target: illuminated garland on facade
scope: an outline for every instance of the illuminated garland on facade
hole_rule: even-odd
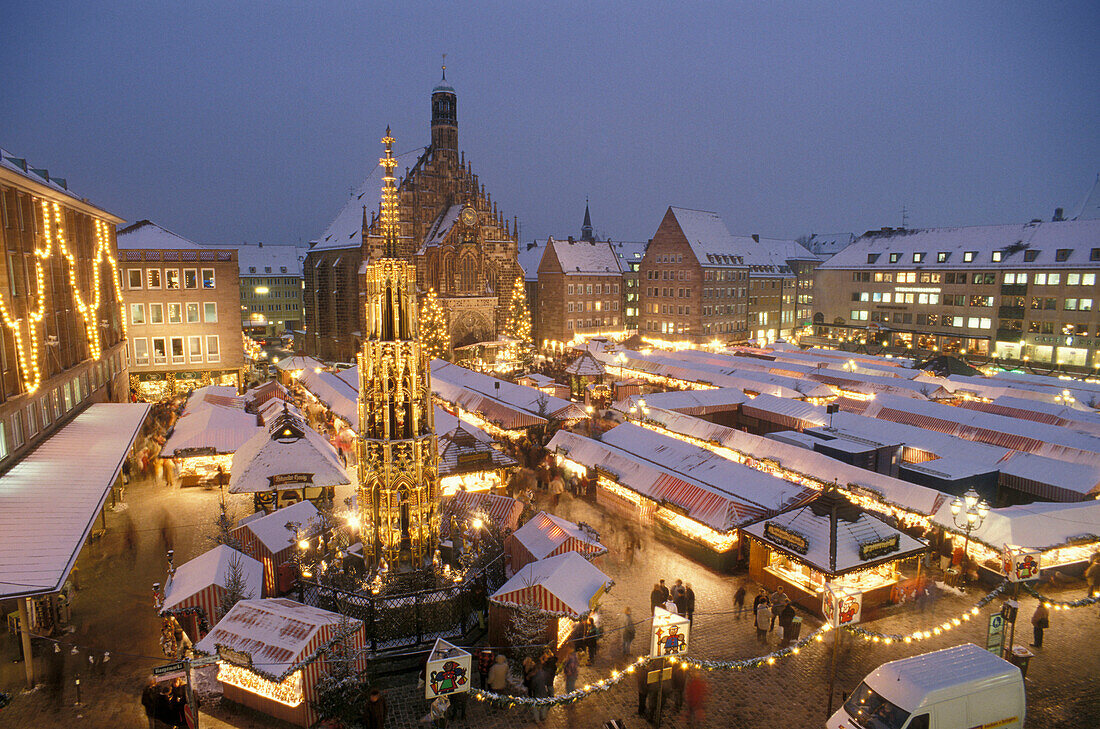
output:
[[[844,626],[846,630],[869,641],[890,644],[896,642],[910,643],[931,638],[939,635],[961,625],[975,616],[979,614],[980,610],[991,602],[1011,584],[1005,580],[981,599],[971,608],[958,617],[947,620],[929,630],[918,630],[906,635],[882,633],[868,630],[858,626]]]
[[[217,680],[237,687],[256,695],[272,700],[290,707],[296,707],[302,704],[304,697],[302,683],[302,674],[300,670],[292,673],[284,680],[280,682],[273,682],[248,669],[224,663],[220,663],[217,674]]]
[[[27,394],[33,394],[41,386],[42,376],[39,360],[41,337],[39,326],[45,314],[45,297],[41,291],[44,279],[43,262],[51,258],[55,239],[59,254],[66,259],[69,286],[77,309],[84,321],[90,357],[97,361],[103,352],[98,320],[99,309],[103,304],[101,286],[101,264],[105,258],[110,267],[119,306],[123,304],[116,259],[111,255],[109,233],[106,222],[95,219],[95,250],[92,262],[93,294],[90,302],[86,301],[78,283],[78,262],[67,246],[60,205],[42,200],[41,205],[43,235],[45,242],[45,248],[35,248],[35,294],[37,309],[27,313],[27,325],[24,331],[23,318],[13,318],[11,310],[0,295],[0,318],[13,335],[22,381]],[[127,334],[124,315],[122,321],[124,340]]]
[[[1100,604],[1100,595],[1095,595],[1068,602],[1064,601],[1053,600],[1041,594],[1028,584],[1021,582],[1020,584],[1023,590],[1040,601],[1045,606],[1057,610],[1077,608]]]

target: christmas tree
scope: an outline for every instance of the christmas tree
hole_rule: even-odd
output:
[[[446,358],[448,353],[449,335],[446,314],[433,288],[429,288],[422,300],[420,314],[420,340],[424,349],[430,358]]]
[[[316,684],[315,691],[316,699],[311,702],[321,721],[343,729],[364,729],[364,707],[369,697],[369,684],[365,676],[358,673],[355,659],[356,649],[348,639],[357,629],[346,616],[341,615],[341,621],[337,628],[338,639],[334,642],[324,660],[327,671]]]
[[[227,614],[238,601],[255,597],[252,591],[247,588],[243,572],[242,561],[243,554],[235,554],[230,559],[226,576],[225,591],[220,600],[216,620],[219,620]]]
[[[530,349],[532,342],[532,331],[530,314],[527,304],[523,276],[515,279],[505,320],[504,331],[505,335],[518,341],[512,356],[517,356]]]
[[[546,614],[536,606],[525,604],[520,604],[510,610],[511,621],[505,633],[505,638],[510,646],[513,659],[518,662],[529,656],[537,660],[546,644],[547,618]]]

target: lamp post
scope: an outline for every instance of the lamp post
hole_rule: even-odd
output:
[[[615,361],[619,364],[620,370],[620,381],[622,381],[624,377],[623,373],[624,371],[624,364],[627,358],[623,352],[619,352],[615,357]]]
[[[967,552],[971,531],[981,526],[990,509],[988,502],[980,498],[977,492],[972,487],[961,497],[956,497],[951,504],[952,519],[957,527],[965,530],[964,557]]]
[[[590,439],[592,436],[593,420],[594,408],[592,405],[587,405],[585,409],[587,414],[587,435]]]

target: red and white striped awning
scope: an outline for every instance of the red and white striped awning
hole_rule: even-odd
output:
[[[611,586],[612,582],[603,572],[575,552],[566,553],[529,563],[522,568],[495,593],[490,597],[491,601],[509,607],[521,605],[533,606],[545,612],[563,614],[576,621],[592,609],[602,593]]]
[[[497,528],[514,530],[518,524],[518,520],[523,510],[523,503],[511,497],[481,492],[458,491],[443,500],[443,512],[446,518],[453,514],[460,518],[468,514],[483,513]]]
[[[704,489],[699,486],[669,474],[661,474],[651,488],[651,497],[658,501],[663,500],[683,509],[687,515],[696,520],[707,524],[720,523],[731,523],[740,524],[766,516],[767,511],[746,503],[738,503],[729,498]]]

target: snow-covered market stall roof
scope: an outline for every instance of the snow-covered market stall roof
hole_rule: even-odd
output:
[[[310,356],[305,356],[297,355],[281,359],[274,365],[278,370],[288,372],[311,370],[325,367],[324,363]]]
[[[574,550],[588,558],[592,558],[606,553],[607,549],[599,540],[598,535],[592,530],[581,525],[541,510],[508,538],[522,545],[533,559],[537,560]]]
[[[442,523],[447,528],[452,516],[459,522],[467,518],[484,518],[501,530],[515,530],[524,507],[523,503],[511,497],[485,492],[456,491],[452,496],[441,499]]]
[[[256,542],[269,552],[275,554],[292,546],[294,534],[286,528],[287,523],[294,522],[299,524],[299,530],[311,537],[321,531],[321,521],[320,514],[315,505],[307,500],[277,510],[269,514],[261,516],[262,512],[258,512],[249,518],[240,520],[232,533],[248,547],[250,542]]]
[[[260,596],[263,585],[263,565],[257,560],[229,546],[222,544],[179,566],[166,582],[162,612],[171,612],[184,604],[202,608],[208,621],[217,617],[219,594],[214,588],[226,588],[230,580],[234,562],[239,563],[243,585],[242,594],[247,597]]]
[[[320,371],[306,369],[297,380],[306,390],[338,416],[350,424],[353,429],[358,429],[358,387],[354,387],[346,381],[335,374],[324,370]]]
[[[508,607],[533,606],[545,612],[578,620],[596,607],[600,598],[614,583],[600,570],[574,551],[529,563],[522,568],[489,598],[495,603]]]
[[[743,528],[742,532],[762,543],[789,556],[823,574],[834,577],[918,554],[928,549],[926,544],[892,527],[849,501],[837,491],[825,491],[813,501]]]
[[[657,392],[646,395],[639,394],[631,396],[615,406],[623,412],[629,412],[632,407],[638,407],[642,405],[670,410],[696,416],[728,411],[737,409],[749,399],[742,391],[736,388],[715,388],[717,389]]]
[[[476,437],[472,431],[474,427],[460,426],[438,437],[439,451],[439,477],[481,471],[512,468],[517,465],[517,461]]]
[[[517,384],[491,377],[435,358],[431,363],[433,392],[436,391],[436,383],[448,383],[488,397],[542,418],[550,417],[561,420],[571,420],[587,417],[583,408],[575,403],[545,393],[535,388]]]
[[[229,487],[229,493],[252,493],[278,490],[280,486],[299,488],[303,486],[324,487],[350,484],[351,480],[343,466],[335,450],[328,440],[308,426],[302,418],[284,406],[282,412],[270,418],[269,422],[237,450],[233,457]]]
[[[585,351],[565,368],[565,373],[579,377],[599,377],[604,375],[606,371],[606,367],[589,352]]]
[[[249,410],[257,409],[273,400],[287,401],[289,398],[286,388],[276,380],[271,380],[246,391],[243,396]]]
[[[325,649],[340,636],[334,634],[327,640],[317,640],[326,626],[338,626],[344,618],[339,614],[283,598],[241,600],[194,647],[197,651],[210,655],[219,655],[219,646],[248,656],[251,670],[277,683],[320,658]],[[362,621],[347,617],[349,630],[361,631]]]
[[[1036,502],[1029,504],[990,509],[984,521],[970,532],[970,538],[998,551],[1006,545],[1044,551],[1073,544],[1100,542],[1100,501],[1092,500],[1078,503],[1056,503]],[[949,502],[934,515],[934,521],[950,532],[963,533],[954,525]]]
[[[925,517],[931,516],[949,498],[942,492],[845,463],[821,453],[730,428],[678,413],[651,408],[646,416],[647,427],[656,427],[691,439],[698,444],[726,449],[725,455],[757,468],[789,472],[799,478],[801,482],[822,488],[835,482],[854,496]]]
[[[243,404],[235,405],[210,402],[211,398],[219,399],[224,396],[206,392],[196,401],[197,390],[188,401],[183,413],[177,420],[161,451],[162,457],[181,457],[204,454],[232,454],[261,429],[257,422],[257,416],[244,411]]]
[[[115,482],[150,409],[148,404],[94,403],[42,442],[0,477],[0,532],[3,536],[3,548],[0,552],[0,598],[32,596],[59,591],[65,582]]]

